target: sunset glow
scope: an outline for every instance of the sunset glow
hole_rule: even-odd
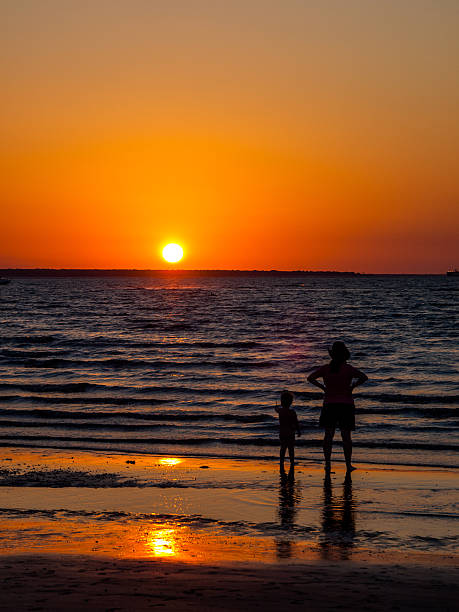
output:
[[[7,24],[2,39],[3,128],[0,149],[2,228],[0,267],[161,268],[165,264],[158,247],[167,235],[180,235],[187,243],[187,269],[325,269],[376,272],[441,272],[459,265],[457,248],[459,132],[456,117],[459,94],[459,14],[456,3],[421,0],[394,2],[252,2],[111,2],[17,2],[6,0],[0,8],[1,22]]]

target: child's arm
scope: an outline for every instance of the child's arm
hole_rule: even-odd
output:
[[[301,437],[301,430],[298,419],[296,412],[295,413],[295,419],[296,431],[299,437],[300,435]]]
[[[313,372],[308,376],[307,381],[317,387],[324,391],[325,391],[325,385],[317,381],[318,378],[322,377],[322,368],[319,368]]]

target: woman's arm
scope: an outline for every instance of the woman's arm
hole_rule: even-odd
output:
[[[355,378],[355,382],[351,385],[351,391],[357,387],[364,383],[368,380],[368,376],[362,372],[357,370],[356,370],[353,378]]]
[[[319,369],[313,372],[308,376],[307,381],[317,387],[324,391],[325,391],[325,385],[319,382],[318,381],[317,379],[322,377],[323,375],[321,371],[321,367]]]

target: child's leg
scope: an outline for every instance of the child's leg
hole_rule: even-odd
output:
[[[323,443],[323,449],[326,467],[326,469],[330,469],[331,459],[332,447],[335,430],[335,428],[325,428],[324,438]]]
[[[290,442],[288,446],[289,454],[289,458],[291,467],[295,466],[294,465],[295,453],[295,449],[294,442]]]
[[[351,463],[352,455],[352,447],[351,430],[347,429],[341,429],[341,435],[343,443],[343,448],[346,464],[347,470],[348,472],[354,469]]]
[[[283,472],[284,468],[284,462],[287,446],[285,443],[281,443],[280,450],[280,468]]]

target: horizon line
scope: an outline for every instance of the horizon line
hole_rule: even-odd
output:
[[[147,268],[52,268],[30,267],[24,268],[0,268],[0,272],[118,272],[141,273],[181,273],[198,272],[211,273],[215,272],[230,273],[248,272],[253,273],[284,273],[288,274],[297,273],[306,273],[317,274],[326,273],[349,274],[359,274],[361,272],[332,270],[316,270],[296,269],[292,270],[272,269],[261,269],[253,268],[249,269],[231,268],[204,268],[200,269],[194,268],[159,268],[155,269]]]
[[[122,273],[126,273],[131,275],[140,274],[188,274],[192,273],[199,274],[225,274],[229,275],[234,274],[260,274],[273,275],[277,274],[288,275],[328,275],[332,274],[339,275],[357,276],[366,275],[375,275],[379,276],[384,275],[392,276],[397,275],[437,275],[442,276],[446,273],[438,272],[364,272],[332,270],[314,270],[296,269],[292,270],[272,269],[249,269],[227,268],[205,269],[196,269],[162,268],[158,269],[138,268],[56,268],[28,267],[26,268],[0,268],[0,274],[23,274],[32,273],[45,275],[54,273],[59,274],[102,274],[106,273],[114,275]]]

